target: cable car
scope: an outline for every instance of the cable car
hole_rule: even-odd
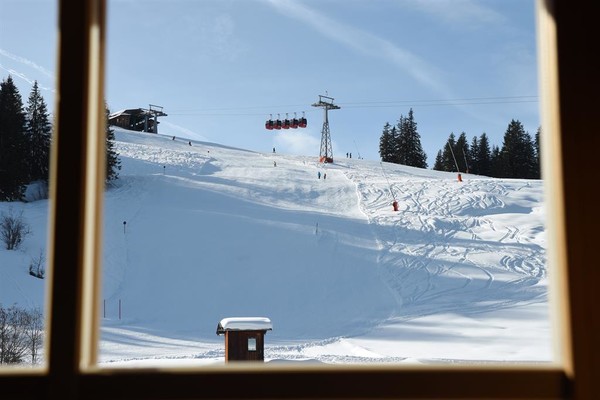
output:
[[[299,121],[299,127],[302,128],[306,128],[307,126],[307,118],[306,120],[305,115],[303,111],[303,116]]]
[[[278,119],[275,122],[274,129],[280,130],[282,127],[282,122],[279,117],[279,113],[278,115]]]
[[[297,117],[296,118],[296,113],[293,114],[295,114],[293,119],[291,120],[290,124],[290,128],[295,129],[297,129],[299,125],[299,121]]]
[[[290,121],[288,117],[288,113],[286,113],[286,118],[283,122],[282,128],[285,129],[289,129],[290,127]]]
[[[272,130],[274,127],[274,122],[271,114],[269,121],[268,119],[265,123],[265,128],[268,130]]]

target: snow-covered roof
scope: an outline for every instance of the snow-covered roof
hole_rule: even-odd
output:
[[[217,335],[223,334],[225,331],[238,330],[272,330],[272,324],[269,318],[263,317],[232,317],[228,318],[225,318],[220,321],[217,327]]]
[[[161,110],[150,110],[142,108],[134,108],[130,109],[125,109],[109,114],[109,119],[115,118],[122,115],[146,115],[144,114],[155,116],[155,115],[162,116],[166,116],[168,115]]]
[[[122,110],[109,114],[109,118],[113,118],[117,117],[121,115],[130,115],[129,110],[124,110],[126,109]]]

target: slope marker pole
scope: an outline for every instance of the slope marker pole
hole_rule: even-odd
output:
[[[397,201],[395,197],[395,195],[392,189],[392,187],[387,176],[383,167],[383,165],[382,161],[380,161],[381,169],[382,167],[383,174],[386,180],[391,194],[394,201]]]

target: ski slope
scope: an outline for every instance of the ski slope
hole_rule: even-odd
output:
[[[547,293],[545,218],[542,181],[495,179],[463,174],[463,182],[458,182],[454,174],[358,159],[336,158],[334,164],[318,164],[316,155],[302,157],[268,152],[263,153],[178,138],[116,129],[116,148],[122,163],[120,178],[105,195],[100,360],[101,365],[210,365],[224,362],[224,338],[215,334],[217,323],[225,317],[265,316],[271,319],[274,328],[266,336],[265,355],[267,362],[376,363],[549,362],[553,360]],[[12,294],[12,301],[32,298],[26,294]],[[400,209],[395,213],[391,204],[395,197]],[[5,260],[7,251],[1,251],[0,261]],[[7,303],[2,289],[0,302]]]

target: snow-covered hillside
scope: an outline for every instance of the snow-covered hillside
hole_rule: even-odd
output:
[[[122,163],[119,180],[106,194],[105,208],[102,321],[101,364],[145,365],[169,362],[197,364],[223,363],[223,338],[215,333],[218,322],[225,317],[261,316],[270,318],[274,327],[266,336],[265,355],[268,361],[309,361],[330,363],[485,362],[552,361],[550,322],[548,318],[543,190],[541,181],[492,179],[463,174],[463,183],[454,174],[342,157],[328,165],[318,164],[316,154],[303,157],[274,153],[268,149],[262,153],[159,135],[116,130],[117,147]],[[24,264],[45,246],[38,232],[45,230],[46,201],[18,205],[37,228],[19,253],[0,250],[0,303],[38,304],[44,299],[39,280],[30,277]],[[397,213],[391,208],[394,196],[400,204]],[[0,212],[12,205],[0,202]]]

